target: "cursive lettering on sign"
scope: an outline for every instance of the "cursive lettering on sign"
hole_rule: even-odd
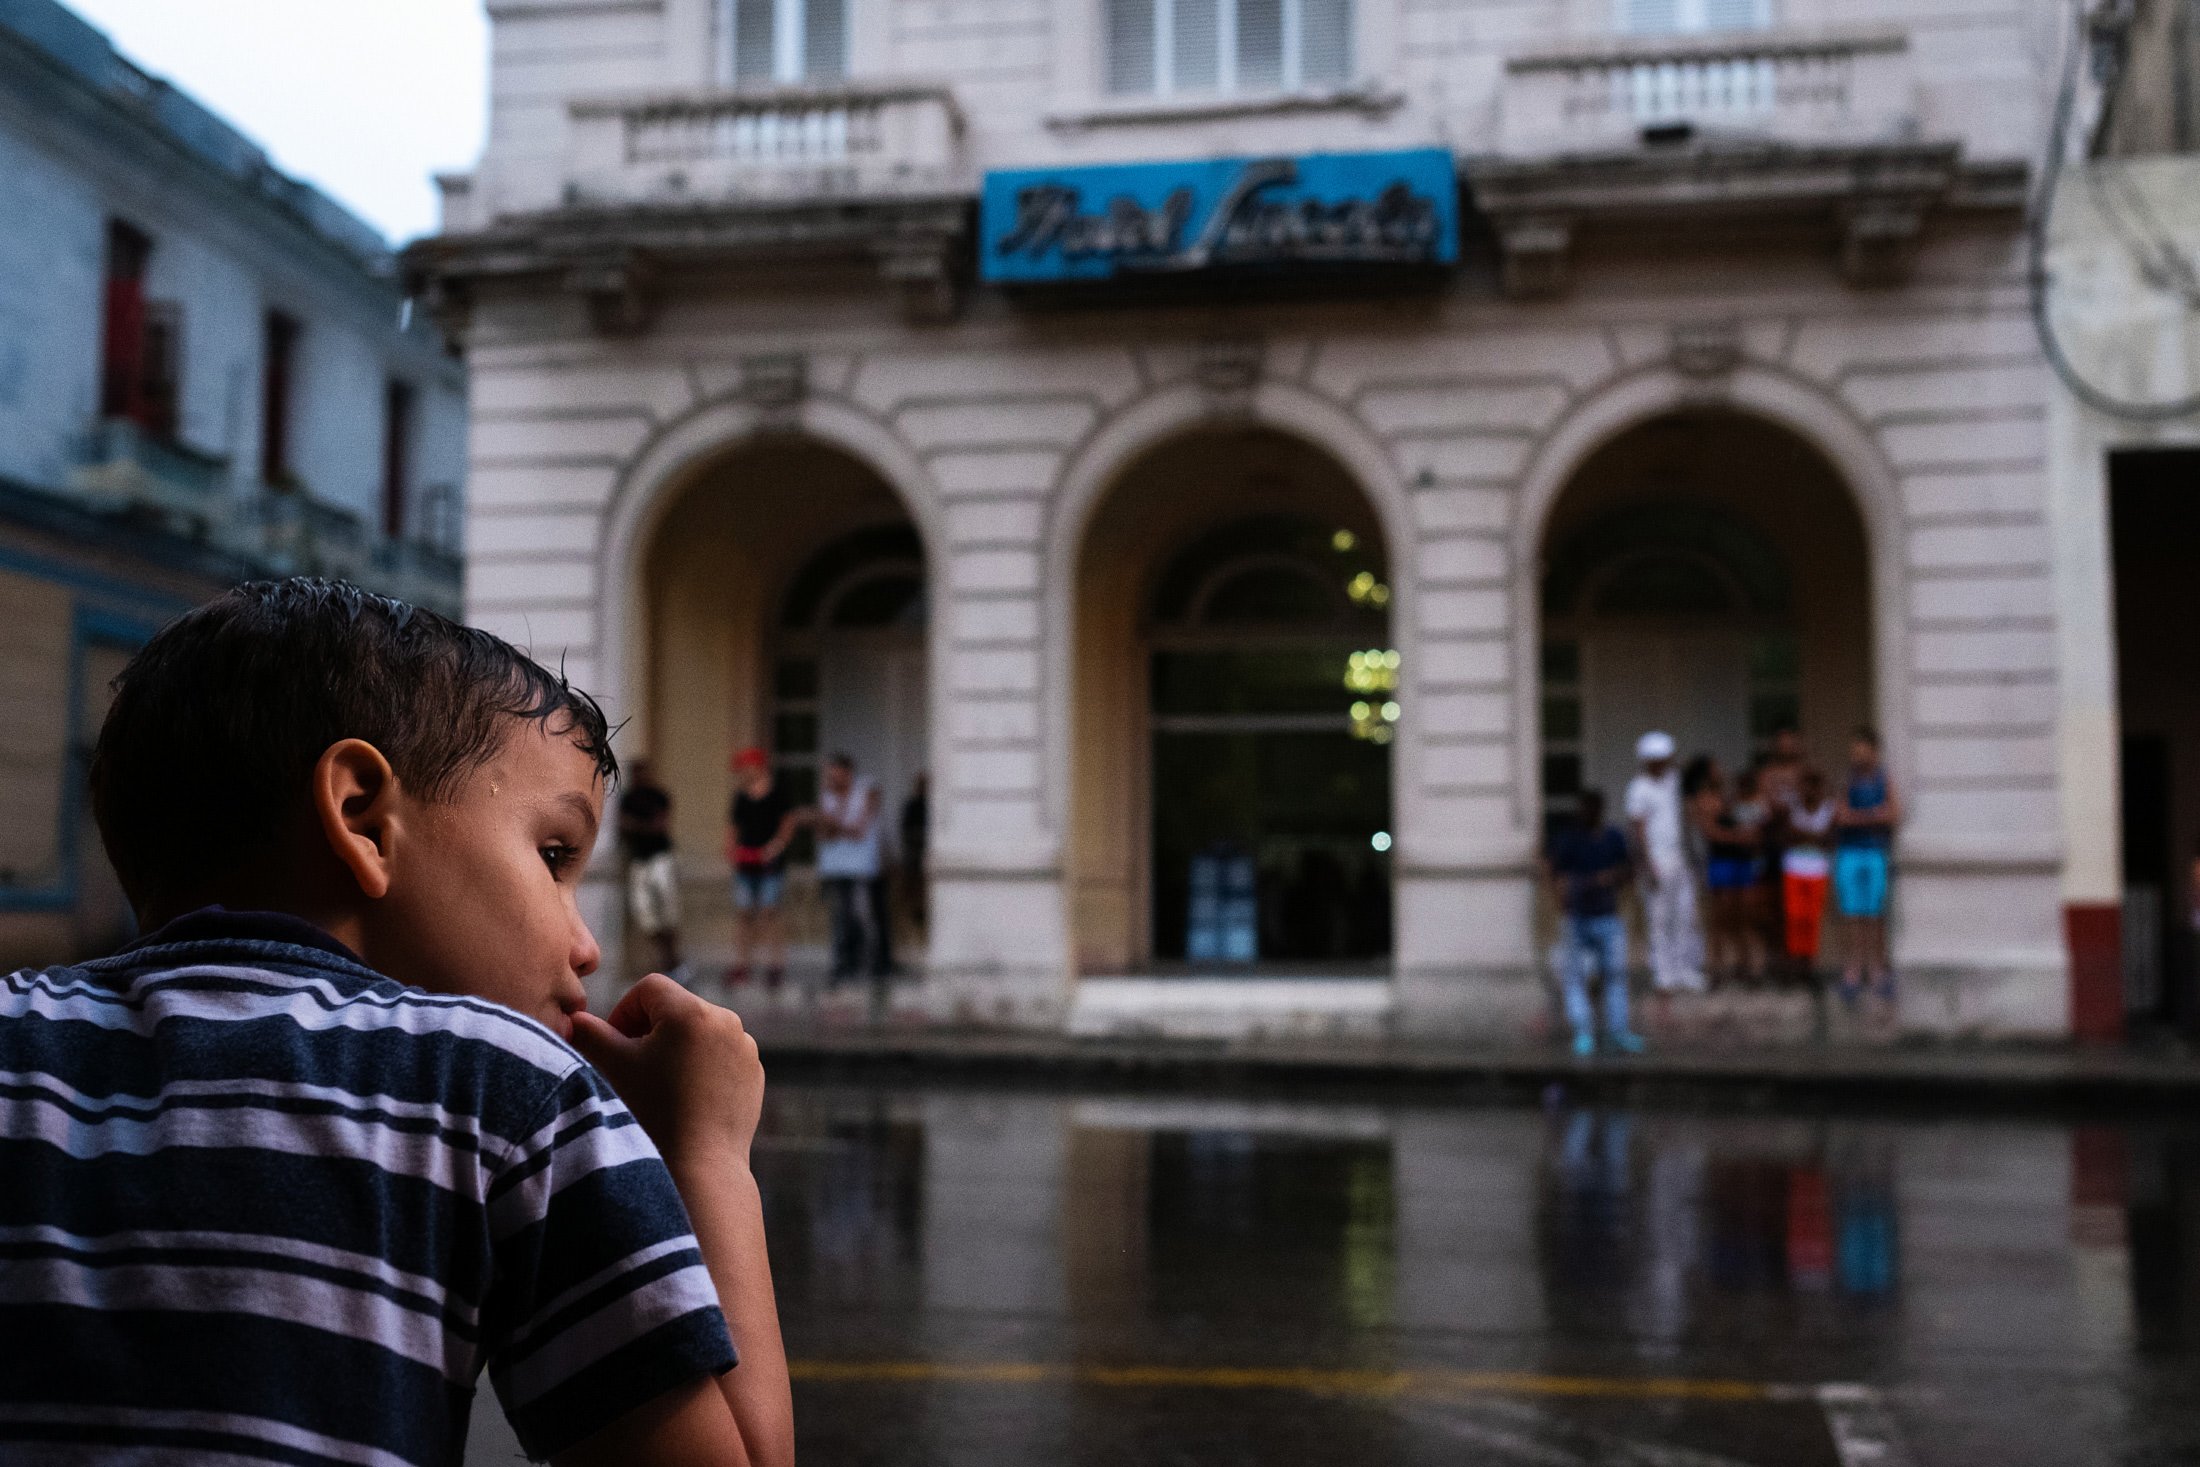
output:
[[[1251,160],[1240,169],[1192,238],[1187,239],[1195,205],[1191,190],[1178,187],[1151,209],[1129,196],[1113,196],[1099,212],[1085,213],[1083,191],[1071,183],[1043,182],[1017,190],[1014,220],[994,246],[1003,257],[1024,253],[1036,258],[1056,249],[1070,263],[1101,258],[1123,272],[1182,272],[1230,265],[1285,263],[1418,263],[1441,259],[1442,217],[1437,201],[1400,178],[1366,196],[1327,201],[1309,197],[1277,198],[1274,193],[1297,183],[1300,169],[1292,159]]]

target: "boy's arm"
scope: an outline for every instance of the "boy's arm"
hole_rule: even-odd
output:
[[[678,1187],[740,1359],[735,1370],[653,1401],[558,1459],[558,1467],[595,1467],[596,1463],[786,1467],[794,1461],[791,1389],[774,1302],[760,1196],[748,1162],[765,1084],[756,1046],[735,1014],[699,998],[658,974],[637,983],[604,1020],[585,1013],[575,1015],[573,1042],[611,1084],[657,1145]]]

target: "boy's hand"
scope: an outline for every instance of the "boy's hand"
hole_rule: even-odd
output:
[[[746,1167],[761,1108],[765,1080],[756,1043],[736,1014],[695,995],[661,974],[650,974],[635,985],[604,1019],[585,1012],[574,1014],[572,1043],[607,1079],[671,1164],[725,1160]]]

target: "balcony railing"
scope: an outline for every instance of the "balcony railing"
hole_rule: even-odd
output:
[[[133,420],[118,418],[96,420],[81,444],[71,484],[94,502],[110,508],[129,508],[159,515],[188,533],[201,536],[214,527],[226,509],[222,493],[227,461],[151,434]]]
[[[1748,31],[1701,37],[1635,38],[1537,51],[1508,59],[1501,136],[1507,155],[1609,150],[1665,135],[1730,134],[1797,143],[1852,143],[1909,139],[1917,129],[1916,94],[1905,33],[1878,30],[1808,35]]]
[[[948,88],[926,85],[869,85],[853,82],[841,85],[581,101],[573,104],[568,197],[579,204],[666,204],[934,193],[960,186],[963,116]]]

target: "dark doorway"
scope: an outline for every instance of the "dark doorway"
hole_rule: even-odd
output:
[[[1155,596],[1149,692],[1152,736],[1153,950],[1158,959],[1205,965],[1373,963],[1391,947],[1390,746],[1398,718],[1396,654],[1386,647],[1388,587],[1378,547],[1310,521],[1270,515],[1236,522],[1197,540],[1167,568]]]
[[[2168,1024],[2192,1031],[2196,1021],[2194,913],[2200,902],[2191,880],[2200,852],[2200,636],[2195,636],[2191,589],[2194,567],[2200,563],[2200,449],[2127,451],[2109,455],[2109,479],[2122,755],[2126,1008],[2137,1025]]]

